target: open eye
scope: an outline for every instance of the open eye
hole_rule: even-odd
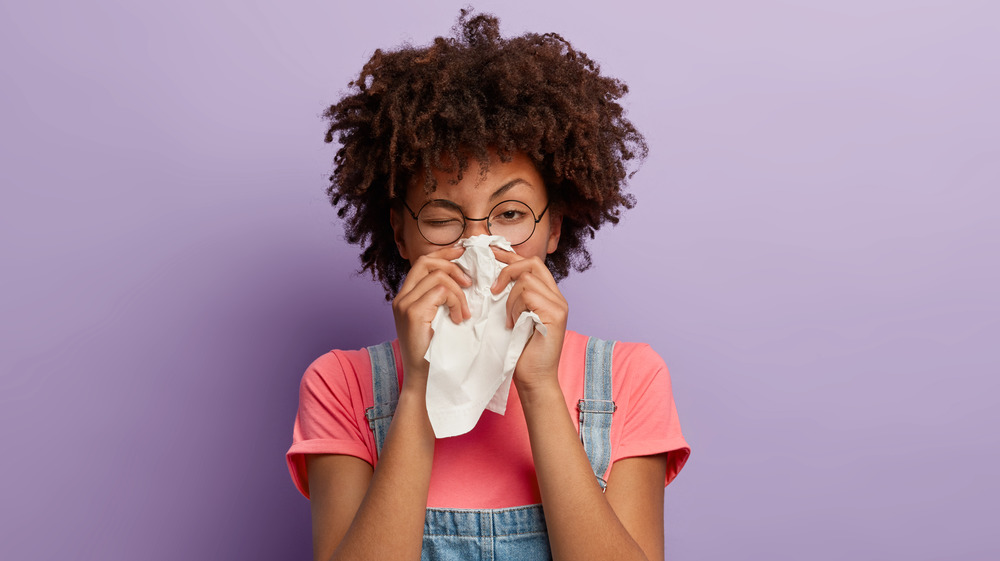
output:
[[[525,213],[521,211],[515,210],[507,210],[496,217],[503,220],[512,221],[520,219],[524,217]]]
[[[496,207],[490,217],[491,222],[499,224],[516,224],[525,221],[530,221],[532,216],[530,209],[523,203],[515,201],[506,201]]]

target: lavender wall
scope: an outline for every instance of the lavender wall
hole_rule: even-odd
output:
[[[545,3],[519,0],[476,4],[501,16],[506,32],[558,30],[631,85],[630,114],[648,136],[652,154],[631,185],[640,205],[593,244],[595,269],[564,281],[573,329],[601,336],[648,341],[667,359],[692,459],[667,492],[666,532],[670,559],[996,559],[998,402],[1000,345],[997,187],[1000,183],[1000,11],[993,2],[900,0]],[[284,464],[302,369],[328,348],[361,346],[393,336],[390,313],[372,282],[352,274],[357,262],[322,194],[332,154],[318,117],[376,47],[426,41],[452,26],[458,2],[400,3],[343,8],[332,2],[118,2],[104,1],[0,4],[0,137],[2,285],[0,292],[0,559],[309,559],[309,503],[295,492]]]

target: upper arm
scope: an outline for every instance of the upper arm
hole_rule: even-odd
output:
[[[667,452],[655,455],[625,458],[614,463],[608,478],[605,496],[622,524],[650,560],[662,560],[664,556],[663,516],[664,498],[664,481],[667,464]]]
[[[351,524],[366,493],[373,474],[373,468],[368,462],[354,456],[335,454],[307,454],[305,460],[308,477],[311,509],[314,561],[327,561],[343,538]]]

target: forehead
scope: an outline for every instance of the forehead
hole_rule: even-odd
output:
[[[516,154],[510,162],[503,162],[493,154],[484,173],[481,169],[479,161],[474,158],[470,159],[461,179],[457,179],[457,173],[434,170],[432,173],[437,183],[435,190],[428,193],[422,188],[423,177],[418,175],[407,190],[407,199],[413,201],[425,201],[433,199],[448,199],[460,204],[474,204],[479,202],[500,201],[505,194],[518,198],[529,198],[536,199],[545,198],[546,189],[543,179],[531,159],[522,154]]]

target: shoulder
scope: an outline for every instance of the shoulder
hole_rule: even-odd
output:
[[[624,342],[620,341],[615,343],[613,359],[613,365],[617,370],[625,372],[646,372],[652,375],[660,371],[666,372],[667,368],[664,359],[648,343],[630,342]]]
[[[612,366],[614,374],[644,372],[652,375],[659,371],[666,371],[666,365],[662,357],[647,343],[619,341],[613,341],[614,345],[612,357]],[[563,353],[564,357],[574,361],[579,360],[583,367],[590,337],[567,329],[564,344]]]
[[[370,347],[352,350],[332,350],[316,358],[306,369],[300,384],[300,402],[307,397],[312,401],[328,401],[332,399],[341,399],[349,395],[355,408],[370,407],[373,402],[372,375],[372,359],[369,351]],[[391,345],[391,362],[395,362],[398,383],[402,380],[401,356],[397,339],[374,346]]]
[[[328,409],[332,402],[339,402],[341,406],[348,409],[361,410],[372,403],[372,362],[367,348],[350,350],[335,349],[322,354],[311,362],[302,376],[300,386],[300,407]]]
[[[627,394],[630,402],[634,403],[640,400],[649,399],[660,402],[670,399],[671,391],[670,375],[664,359],[649,344],[634,342],[616,342],[614,352],[612,369],[615,383],[620,389],[620,394]]]
[[[669,396],[671,388],[669,371],[663,358],[648,343],[623,341],[614,341],[611,369],[613,392],[617,400],[621,400],[618,406],[633,404],[637,400],[647,398],[655,400],[661,400]],[[572,331],[567,331],[563,353],[563,357],[576,366],[572,368],[582,378],[587,364],[586,356],[589,337]]]
[[[365,349],[353,350],[342,350],[336,349],[327,352],[313,360],[306,369],[301,380],[300,391],[311,390],[314,394],[324,388],[328,390],[359,382],[366,375],[370,379],[371,364],[369,355]]]
[[[305,459],[309,454],[330,454],[354,456],[374,465],[375,447],[364,414],[365,408],[371,406],[372,397],[371,376],[371,360],[366,349],[346,350],[330,350],[314,359],[305,370],[300,383],[299,403],[293,428],[293,442],[286,455],[289,470],[299,490],[308,497],[308,472]]]
[[[642,394],[653,385],[657,387],[656,393],[669,392],[670,388],[669,373],[664,360],[649,344],[637,342],[613,341],[611,372],[614,392],[616,396]],[[581,386],[588,367],[587,354],[589,341],[593,338],[567,329],[564,342],[560,365],[560,378],[571,387]]]
[[[341,377],[347,374],[354,374],[366,371],[370,371],[371,363],[367,349],[345,350],[335,349],[322,354],[310,363],[305,372],[304,379],[331,379],[335,377]]]

